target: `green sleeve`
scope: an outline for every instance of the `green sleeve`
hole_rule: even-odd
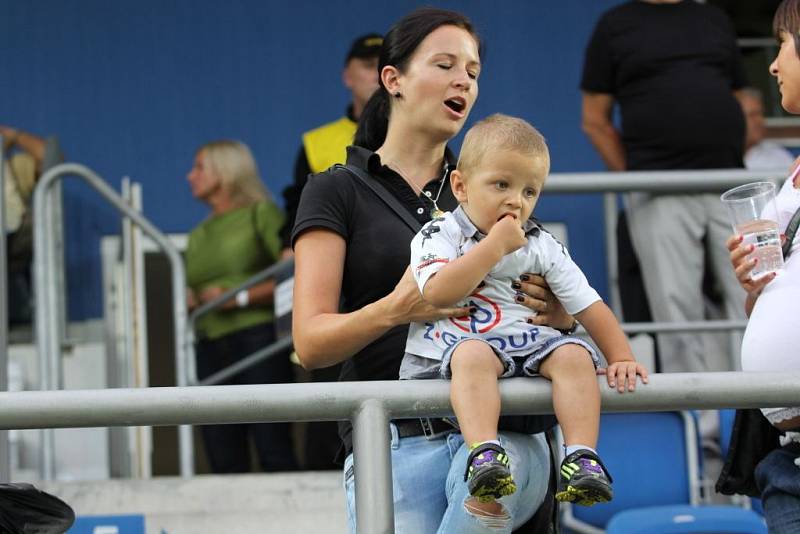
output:
[[[271,254],[270,262],[274,262],[278,260],[282,244],[279,233],[284,221],[284,215],[280,208],[271,201],[266,201],[259,203],[256,207],[256,227],[260,238],[264,246],[265,250]]]

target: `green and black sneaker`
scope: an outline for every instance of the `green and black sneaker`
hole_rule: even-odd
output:
[[[589,506],[610,501],[613,497],[613,491],[611,486],[612,480],[607,470],[598,456],[587,449],[579,449],[565,458],[561,465],[558,489],[555,497],[558,501],[569,502],[584,506]]]
[[[505,451],[501,446],[491,443],[480,443],[472,450],[467,461],[467,469],[465,473],[465,479],[468,483],[468,488],[471,495],[481,502],[490,502],[503,496],[512,494],[517,490],[510,469],[509,459]]]

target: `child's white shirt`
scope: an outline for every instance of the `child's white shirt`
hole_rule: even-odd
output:
[[[460,339],[466,337],[483,339],[513,357],[524,357],[549,340],[562,334],[553,328],[528,324],[525,319],[536,314],[533,310],[515,301],[516,293],[510,284],[526,272],[542,275],[569,314],[576,314],[600,299],[599,295],[589,284],[584,274],[570,257],[565,247],[534,221],[528,219],[523,228],[527,236],[527,244],[516,251],[503,257],[484,278],[485,286],[477,289],[457,306],[473,306],[478,310],[469,317],[444,319],[433,322],[411,323],[405,353],[440,361],[445,350]],[[448,263],[465,254],[484,237],[459,206],[455,211],[427,223],[413,239],[411,245],[411,268],[421,293],[429,279]]]

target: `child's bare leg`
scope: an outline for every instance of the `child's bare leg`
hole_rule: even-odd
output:
[[[565,445],[579,444],[596,448],[599,430],[600,402],[600,393],[593,362],[586,349],[578,345],[566,344],[556,349],[542,363],[539,369],[540,374],[552,381],[554,410],[563,432]]]
[[[450,367],[452,375],[451,392],[451,400],[461,431],[468,446],[478,443],[497,439],[498,433],[497,429],[500,412],[500,396],[496,379],[503,373],[503,365],[489,345],[482,341],[468,340],[458,345],[451,358]]]

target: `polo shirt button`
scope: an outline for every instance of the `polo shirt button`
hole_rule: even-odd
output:
[[[422,208],[418,208],[417,211],[417,213],[421,215],[422,214],[424,213],[424,209]]]

